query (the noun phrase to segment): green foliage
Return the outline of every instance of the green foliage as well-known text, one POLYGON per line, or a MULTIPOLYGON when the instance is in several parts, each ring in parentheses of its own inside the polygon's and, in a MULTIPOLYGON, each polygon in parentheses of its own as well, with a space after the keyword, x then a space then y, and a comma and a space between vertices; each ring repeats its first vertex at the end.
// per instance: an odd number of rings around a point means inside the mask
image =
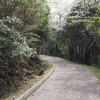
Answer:
POLYGON ((2 20, 0 20, 1 24, 0 22, 0 43, 1 47, 0 45, 1 58, 10 57, 8 58, 12 60, 9 62, 13 63, 17 63, 15 62, 24 60, 25 57, 29 57, 28 58, 33 54, 35 58, 36 52, 31 48, 30 48, 26 41, 25 36, 23 38, 23 34, 25 34, 21 31, 18 31, 21 29, 17 28, 20 26, 20 28, 23 27, 23 23, 18 19, 11 17, 13 18, 8 17, 2 20))
POLYGON ((100 79, 100 69, 94 66, 87 66, 97 77, 98 78, 100 79))
MULTIPOLYGON (((50 30, 51 32, 50 41, 54 42, 58 47, 61 51, 60 53, 63 55, 64 54, 68 56, 70 60, 72 60, 84 63, 89 64, 89 65, 94 63, 94 64, 98 65, 98 61, 99 61, 98 55, 100 54, 100 45, 99 47, 100 41, 99 43, 100 35, 100 6, 98 2, 95 2, 91 0, 87 1, 81 0, 82 1, 77 1, 76 5, 73 6, 70 12, 65 18, 66 22, 64 26, 63 25, 63 29, 59 31, 55 30, 54 34, 52 30, 50 30)), ((67 13, 66 11, 65 13, 67 13)))
POLYGON ((62 52, 62 54, 67 56, 68 59, 69 55, 69 50, 68 45, 66 45, 62 44, 60 48, 61 48, 62 52))
POLYGON ((12 61, 16 63, 18 61, 24 61, 24 59, 28 58, 31 56, 35 57, 36 53, 37 50, 38 52, 38 46, 36 45, 42 45, 42 42, 40 42, 44 39, 45 35, 45 34, 48 30, 48 25, 47 27, 48 21, 49 9, 47 4, 43 1, 37 2, 38 1, 18 0, 5 1, 7 0, 3 1, 1 1, 0 14, 0 46, 0 53, 2 64, 3 62, 3 61, 6 57, 12 61))
POLYGON ((0 90, 4 90, 4 93, 0 92, 0 96, 2 96, 2 97, 6 94, 8 94, 5 91, 6 90, 8 89, 11 93, 13 89, 18 88, 21 82, 26 82, 26 76, 29 80, 29 76, 31 77, 32 74, 35 74, 36 70, 37 70, 38 73, 41 70, 42 66, 40 61, 37 56, 37 53, 42 53, 40 52, 44 50, 45 45, 47 45, 48 38, 47 34, 48 30, 48 25, 49 13, 50 11, 48 6, 45 0, 39 0, 41 1, 35 0, 0 0, 0 87, 1 85, 0 90), (7 88, 11 85, 10 89, 7 88))

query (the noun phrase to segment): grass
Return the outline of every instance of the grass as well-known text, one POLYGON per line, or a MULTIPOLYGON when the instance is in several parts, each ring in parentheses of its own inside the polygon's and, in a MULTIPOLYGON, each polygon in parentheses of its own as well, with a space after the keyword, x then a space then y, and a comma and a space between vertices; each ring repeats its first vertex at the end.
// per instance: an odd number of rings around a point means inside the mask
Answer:
POLYGON ((96 76, 99 80, 100 78, 100 69, 98 67, 92 66, 87 66, 96 76))

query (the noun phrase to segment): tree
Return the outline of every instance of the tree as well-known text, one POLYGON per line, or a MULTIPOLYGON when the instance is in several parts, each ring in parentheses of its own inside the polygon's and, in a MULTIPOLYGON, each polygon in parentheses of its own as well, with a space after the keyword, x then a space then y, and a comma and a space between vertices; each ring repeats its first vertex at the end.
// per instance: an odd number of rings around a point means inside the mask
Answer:
MULTIPOLYGON (((49 9, 47 3, 43 3, 46 1, 42 0, 40 1, 34 0, 1 0, 0 3, 0 85, 4 83, 4 85, 8 83, 10 84, 10 81, 14 79, 12 78, 15 77, 17 73, 20 73, 20 75, 26 75, 27 71, 23 74, 22 68, 24 70, 26 66, 31 68, 28 69, 32 69, 32 72, 35 73, 35 71, 39 71, 42 69, 41 62, 38 58, 37 54, 39 45, 42 46, 42 40, 45 40, 46 34, 47 36, 46 32, 48 31, 48 26, 47 28, 48 23, 49 13, 49 9)), ((21 78, 23 78, 22 76, 21 78)))
MULTIPOLYGON (((99 38, 99 22, 100 18, 99 11, 100 11, 99 7, 98 2, 92 2, 91 0, 89 1, 78 1, 76 5, 77 6, 74 6, 69 14, 66 19, 67 23, 66 21, 65 27, 64 25, 62 32, 62 35, 64 35, 62 43, 66 43, 69 49, 69 54, 70 60, 75 60, 79 61, 84 62, 89 65, 94 62, 93 60, 95 57, 96 54, 95 54, 97 46, 97 42, 99 38), (92 57, 93 59, 91 59, 92 57)), ((98 54, 97 57, 98 59, 98 54)))

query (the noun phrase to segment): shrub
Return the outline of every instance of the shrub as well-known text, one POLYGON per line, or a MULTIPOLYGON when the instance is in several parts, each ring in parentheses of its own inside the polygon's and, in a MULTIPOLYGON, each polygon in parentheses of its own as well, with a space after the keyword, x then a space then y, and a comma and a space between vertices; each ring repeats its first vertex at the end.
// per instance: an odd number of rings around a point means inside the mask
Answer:
POLYGON ((18 19, 15 17, 7 17, 4 19, 0 20, 0 63, 3 64, 4 62, 8 62, 14 64, 18 63, 16 62, 20 62, 24 61, 25 58, 29 58, 31 55, 35 57, 36 53, 32 48, 30 48, 27 42, 27 36, 22 34, 24 34, 24 31, 20 31, 23 26, 23 22, 18 19))

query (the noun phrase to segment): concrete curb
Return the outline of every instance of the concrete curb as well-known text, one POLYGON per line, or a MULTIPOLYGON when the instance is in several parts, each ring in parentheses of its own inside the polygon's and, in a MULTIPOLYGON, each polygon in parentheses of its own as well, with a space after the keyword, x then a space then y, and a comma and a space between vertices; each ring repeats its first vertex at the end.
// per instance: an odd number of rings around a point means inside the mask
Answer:
MULTIPOLYGON (((14 99, 17 100, 27 100, 25 99, 29 96, 39 88, 47 79, 51 76, 54 71, 55 67, 54 69, 54 65, 53 67, 49 73, 42 79, 32 87, 19 97, 20 98, 14 99)), ((51 62, 50 61, 50 63, 51 63, 51 62)))

